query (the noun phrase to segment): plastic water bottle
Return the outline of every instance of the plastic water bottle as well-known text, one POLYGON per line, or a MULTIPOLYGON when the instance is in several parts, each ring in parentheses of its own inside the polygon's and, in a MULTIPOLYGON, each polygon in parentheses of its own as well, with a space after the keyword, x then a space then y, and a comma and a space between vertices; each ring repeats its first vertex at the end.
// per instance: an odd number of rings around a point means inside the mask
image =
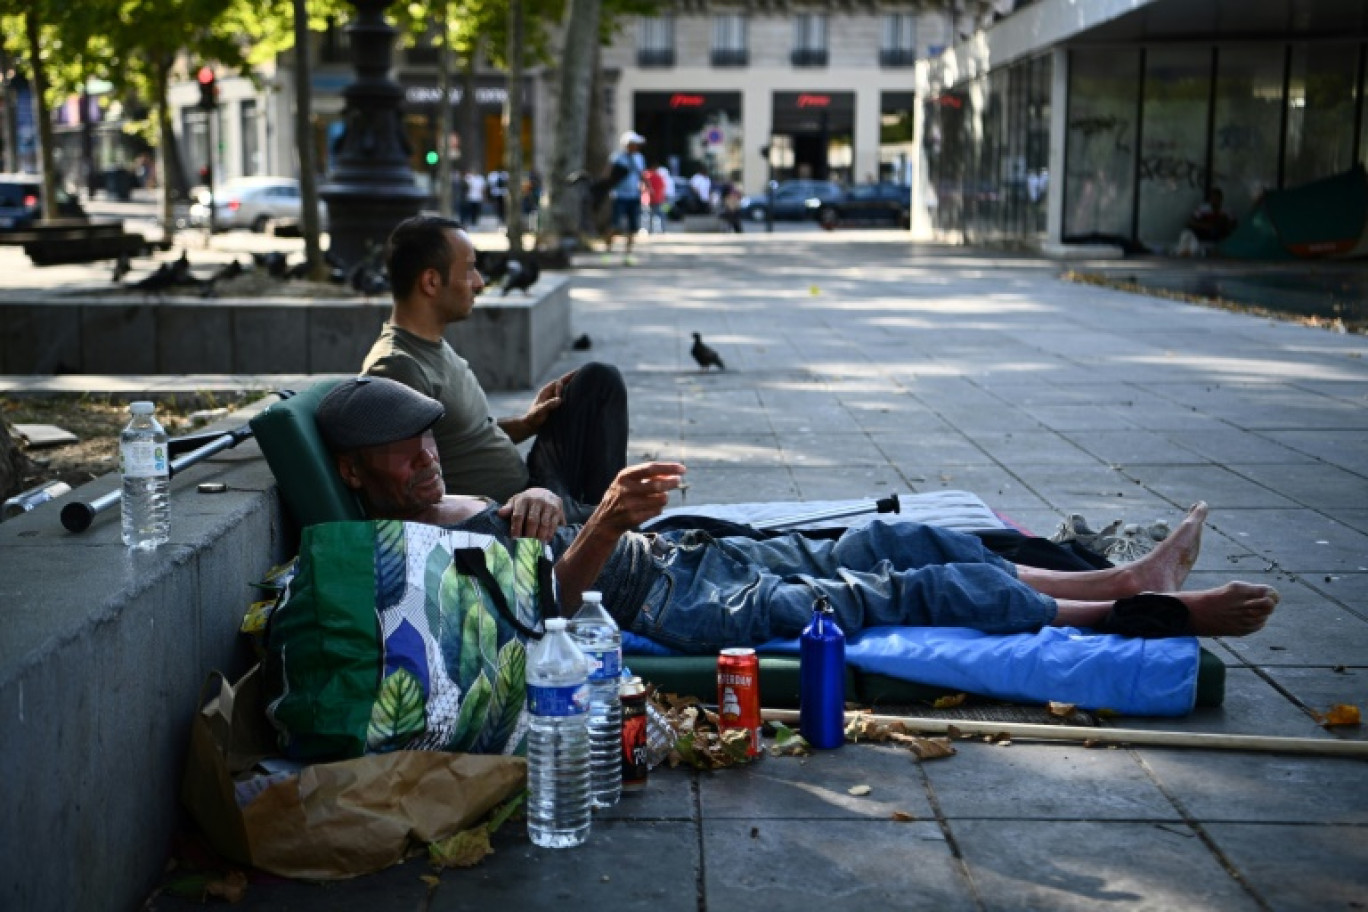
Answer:
POLYGON ((844 742, 844 672, 845 636, 835 621, 834 611, 824 595, 819 595, 814 607, 812 621, 802 632, 800 639, 800 733, 814 749, 839 748, 844 742))
POLYGON ((601 593, 587 590, 582 597, 582 605, 570 622, 571 637, 592 664, 589 676, 590 702, 588 727, 590 735, 592 799, 594 807, 611 807, 620 801, 622 780, 622 712, 620 695, 621 673, 621 635, 617 624, 603 605, 601 593))
POLYGON ((122 538, 125 545, 138 550, 152 550, 169 539, 169 459, 166 433, 155 417, 155 405, 148 401, 135 401, 130 404, 131 419, 120 435, 120 464, 122 479, 121 509, 122 513, 122 538))
POLYGON ((545 622, 546 634, 528 650, 527 697, 530 722, 527 743, 528 783, 527 826, 530 839, 538 847, 563 848, 581 845, 587 838, 591 823, 588 716, 588 660, 568 636, 565 618, 550 618, 545 622))

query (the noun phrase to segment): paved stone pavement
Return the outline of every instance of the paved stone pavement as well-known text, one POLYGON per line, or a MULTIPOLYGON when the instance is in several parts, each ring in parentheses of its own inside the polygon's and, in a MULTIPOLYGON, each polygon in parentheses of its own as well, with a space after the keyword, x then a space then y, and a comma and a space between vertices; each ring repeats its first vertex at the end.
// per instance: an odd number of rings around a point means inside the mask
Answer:
MULTIPOLYGON (((1310 715, 1339 702, 1368 706, 1368 339, 1283 322, 1059 281, 1060 265, 1031 257, 909 245, 896 233, 789 232, 772 235, 668 235, 639 244, 637 266, 590 256, 576 278, 574 332, 591 336, 593 351, 565 353, 563 370, 595 357, 621 366, 632 393, 631 459, 678 458, 690 466, 689 503, 860 497, 902 490, 969 489, 1025 527, 1046 535, 1071 511, 1094 522, 1176 520, 1199 497, 1213 507, 1191 586, 1210 586, 1234 577, 1277 585, 1283 602, 1265 630, 1245 639, 1206 641, 1228 666, 1226 705, 1178 719, 1119 719, 1111 724, 1156 729, 1364 740, 1364 728, 1324 731, 1310 715), (728 370, 700 374, 687 354, 692 330, 720 350, 728 370)), ((1361 909, 1368 905, 1368 764, 1358 759, 1152 747, 1107 749, 1018 741, 1007 747, 966 740, 953 758, 921 763, 893 747, 849 746, 804 760, 768 757, 751 768, 706 774, 657 770, 648 790, 598 818, 588 845, 572 851, 535 851, 515 823, 496 836, 496 853, 475 869, 443 872, 433 888, 420 861, 333 886, 256 879, 238 908, 280 910, 543 908, 562 901, 596 909, 711 910, 827 905, 845 909, 1361 909), (847 794, 856 783, 874 787, 866 798, 847 794)), ((497 397, 496 410, 520 409, 531 395, 497 397)), ((172 911, 188 905, 163 894, 147 908, 172 911)))

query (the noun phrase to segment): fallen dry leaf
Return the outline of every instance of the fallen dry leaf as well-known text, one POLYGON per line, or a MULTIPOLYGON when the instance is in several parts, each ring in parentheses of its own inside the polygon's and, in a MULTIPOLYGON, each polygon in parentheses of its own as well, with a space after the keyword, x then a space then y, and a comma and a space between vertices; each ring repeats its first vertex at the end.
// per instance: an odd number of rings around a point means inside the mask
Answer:
POLYGON ((246 875, 240 871, 235 870, 229 872, 219 879, 208 881, 205 885, 205 896, 215 897, 234 904, 240 902, 244 899, 248 883, 246 875))
POLYGON ((906 744, 919 760, 931 760, 954 756, 957 752, 947 737, 919 737, 906 744))
POLYGON ((437 867, 471 867, 477 865, 488 855, 493 853, 489 840, 489 833, 486 826, 481 825, 459 832, 450 837, 429 844, 429 861, 437 867))
POLYGON ((911 822, 916 820, 915 816, 905 811, 894 811, 891 815, 891 819, 898 822, 911 822))
POLYGON ((432 875, 421 875, 419 879, 423 882, 428 885, 429 888, 435 888, 440 885, 441 881, 439 877, 432 875))
POLYGON ((954 708, 960 706, 967 700, 967 693, 960 693, 958 694, 943 696, 936 699, 933 704, 933 708, 938 710, 954 708))
POLYGON ((864 784, 852 786, 848 790, 848 794, 859 797, 866 796, 872 792, 871 786, 864 784))
POLYGON ((1316 721, 1325 728, 1343 726, 1356 726, 1361 724, 1361 714, 1359 708, 1352 704, 1334 704, 1326 714, 1315 713, 1316 721))
POLYGON ((777 756, 808 756, 811 752, 810 745, 802 735, 782 723, 774 722, 773 726, 775 730, 774 744, 768 751, 777 756))

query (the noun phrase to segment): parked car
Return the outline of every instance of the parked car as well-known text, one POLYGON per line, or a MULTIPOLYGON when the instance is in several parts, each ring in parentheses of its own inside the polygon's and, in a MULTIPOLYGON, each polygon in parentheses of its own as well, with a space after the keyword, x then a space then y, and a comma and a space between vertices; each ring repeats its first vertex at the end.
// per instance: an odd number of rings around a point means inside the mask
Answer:
POLYGON ((800 179, 777 182, 770 193, 743 198, 741 202, 742 216, 758 222, 766 221, 768 211, 772 209, 774 220, 792 220, 815 219, 822 206, 840 198, 844 194, 839 184, 829 181, 800 179))
MULTIPOLYGON (((40 175, 20 174, 0 174, 0 231, 25 231, 42 217, 41 201, 42 181, 40 175)), ((59 218, 87 219, 86 212, 75 197, 59 185, 56 190, 57 214, 59 218)))
MULTIPOLYGON (((298 179, 279 177, 245 177, 230 179, 219 186, 213 193, 213 209, 215 230, 247 229, 256 232, 263 232, 272 221, 298 221, 301 214, 301 194, 298 179)), ((191 224, 203 224, 209 215, 208 202, 203 193, 190 209, 191 224)), ((319 201, 320 220, 326 225, 326 205, 319 201)))
POLYGON ((891 183, 853 185, 839 198, 821 206, 817 217, 824 227, 834 227, 840 224, 882 224, 900 227, 910 227, 910 212, 911 190, 907 185, 891 183))

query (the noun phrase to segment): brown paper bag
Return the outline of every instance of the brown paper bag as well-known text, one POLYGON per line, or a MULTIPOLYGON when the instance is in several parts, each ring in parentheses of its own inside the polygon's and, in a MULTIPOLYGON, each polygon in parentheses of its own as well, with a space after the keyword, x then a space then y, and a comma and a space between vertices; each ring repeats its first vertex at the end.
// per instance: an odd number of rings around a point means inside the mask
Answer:
POLYGON ((182 799, 217 850, 233 860, 285 876, 322 880, 346 878, 376 871, 400 861, 412 845, 439 840, 474 825, 499 804, 525 786, 526 764, 522 758, 418 751, 400 751, 311 766, 271 784, 240 808, 234 780, 274 751, 274 738, 264 713, 257 666, 233 686, 216 674, 220 692, 201 707, 194 720, 182 799))

